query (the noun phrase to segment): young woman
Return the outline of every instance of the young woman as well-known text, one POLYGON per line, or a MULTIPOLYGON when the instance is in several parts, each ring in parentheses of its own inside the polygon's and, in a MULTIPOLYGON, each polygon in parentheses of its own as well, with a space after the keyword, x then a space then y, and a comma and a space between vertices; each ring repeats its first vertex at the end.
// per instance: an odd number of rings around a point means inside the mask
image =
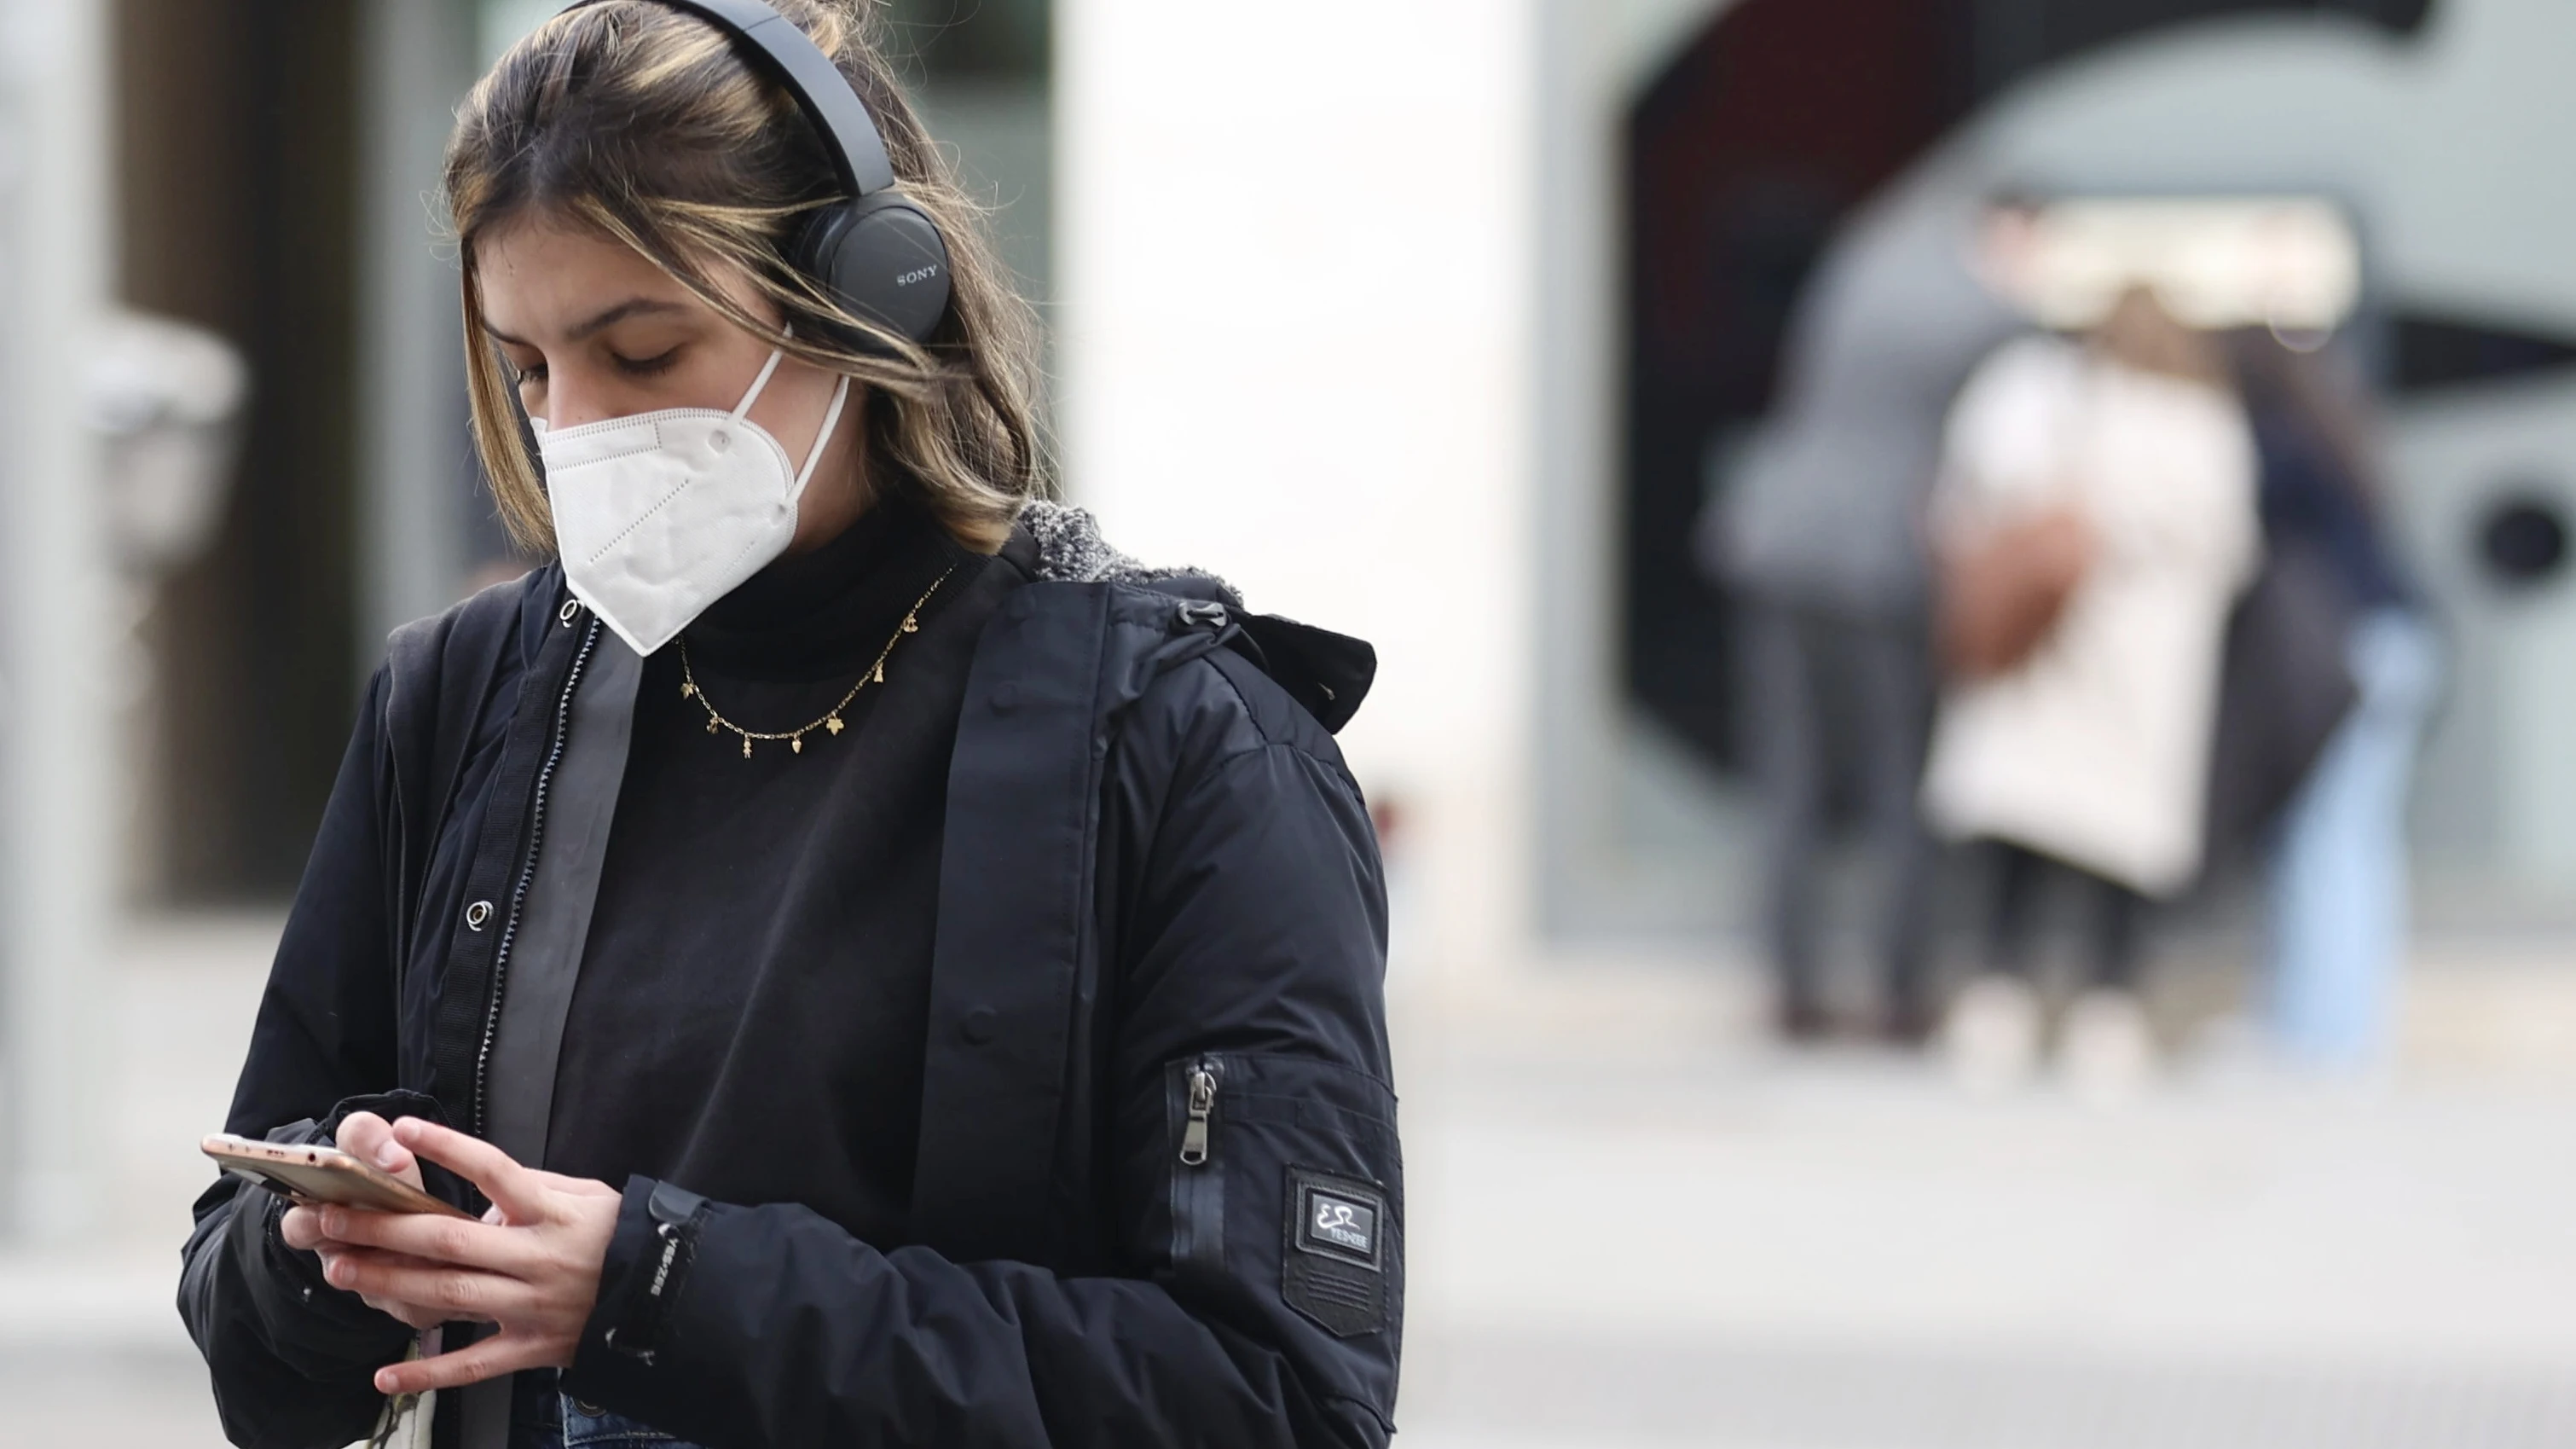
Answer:
POLYGON ((598 0, 557 16, 502 59, 464 106, 448 160, 478 440, 506 519, 555 562, 395 635, 370 691, 275 964, 227 1127, 278 1141, 331 1141, 481 1213, 479 1223, 294 1206, 226 1179, 198 1202, 180 1298, 236 1444, 310 1449, 366 1436, 389 1396, 440 1389, 434 1439, 448 1449, 550 1444, 1384 1444, 1391 1432, 1402 1293, 1402 1191, 1382 1002, 1383 884, 1365 807, 1330 738, 1364 695, 1374 661, 1362 644, 1250 613, 1215 579, 1143 569, 1103 545, 1082 515, 1040 503, 1027 322, 851 4, 738 0, 598 0))
POLYGON ((2025 655, 1993 673, 1950 681, 1940 702, 1923 791, 1926 818, 1944 839, 1991 843, 1997 891, 1985 975, 1955 1001, 1946 1029, 1954 1062, 1972 1082, 2000 1085, 2022 1076, 2036 1060, 2041 1025, 2028 978, 2037 894, 2052 876, 2072 884, 2089 903, 2089 987, 2065 1021, 2061 1053, 2078 1088, 2116 1095, 2136 1086, 2153 1062, 2138 992, 2141 918, 2148 902, 2173 897, 2201 870, 2208 772, 2227 616, 2260 562, 2253 439, 2216 342, 2174 318, 2149 288, 2128 290, 2084 344, 2038 336, 2007 345, 1973 377, 1954 406, 1933 515, 1947 545, 1970 557, 2007 529, 2057 519, 2075 566, 2061 609, 2025 655))

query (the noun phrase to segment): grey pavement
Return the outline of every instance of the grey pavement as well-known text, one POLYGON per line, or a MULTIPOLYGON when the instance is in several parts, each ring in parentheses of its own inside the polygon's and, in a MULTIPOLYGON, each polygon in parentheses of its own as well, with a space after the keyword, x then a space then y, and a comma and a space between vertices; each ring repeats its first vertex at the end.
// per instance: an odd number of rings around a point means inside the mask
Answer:
MULTIPOLYGON (((1420 1449, 1702 1445, 1739 1449, 2040 1449, 2044 1446, 2434 1446, 2487 1449, 2576 1442, 2576 1081, 2545 1022, 2576 1012, 2576 979, 2553 971, 2463 976, 2421 997, 2418 1065, 2374 1090, 2322 1090, 2245 1069, 2198 1069, 2121 1110, 2092 1109, 2045 1087, 1999 1102, 1966 1099, 1926 1067, 1864 1053, 1784 1060, 1730 1030, 1726 992, 1686 977, 1557 986, 1562 1003, 1503 1013, 1405 991, 1398 1026, 1408 1161, 1411 1277, 1403 1441, 1420 1449)), ((221 1442, 203 1380, 169 1307, 188 1200, 206 1179, 192 1144, 221 1115, 276 923, 242 916, 169 922, 136 930, 117 974, 116 1191, 97 1243, 77 1254, 0 1254, 0 1445, 211 1447, 221 1442)))

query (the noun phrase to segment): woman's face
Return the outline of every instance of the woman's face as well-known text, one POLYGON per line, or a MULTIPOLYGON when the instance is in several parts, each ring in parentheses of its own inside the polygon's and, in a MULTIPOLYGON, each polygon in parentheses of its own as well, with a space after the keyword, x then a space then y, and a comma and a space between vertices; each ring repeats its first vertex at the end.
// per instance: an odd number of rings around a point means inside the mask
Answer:
MULTIPOLYGON (((529 414, 557 430, 669 407, 732 410, 768 361, 769 345, 721 316, 640 254, 620 243, 539 219, 507 225, 475 241, 483 327, 517 377, 520 400, 529 414)), ((860 477, 861 396, 855 383, 851 399, 800 503, 791 552, 803 551, 837 536, 865 506, 860 477)), ((824 369, 786 357, 748 414, 801 466, 822 426, 838 376, 824 369)), ((744 278, 718 276, 728 296, 753 315, 775 322, 777 313, 744 278)))

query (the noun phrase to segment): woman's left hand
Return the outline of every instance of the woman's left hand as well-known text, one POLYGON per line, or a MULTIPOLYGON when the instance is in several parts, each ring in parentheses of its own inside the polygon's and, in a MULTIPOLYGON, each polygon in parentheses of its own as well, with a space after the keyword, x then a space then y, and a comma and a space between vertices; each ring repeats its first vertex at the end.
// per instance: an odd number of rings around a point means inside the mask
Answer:
POLYGON ((434 1308, 447 1318, 496 1323, 500 1332, 456 1351, 384 1367, 374 1376, 377 1390, 390 1395, 456 1387, 529 1368, 569 1367, 597 1298, 604 1261, 620 1211, 621 1193, 607 1184, 524 1167, 494 1146, 415 1117, 393 1124, 397 1141, 422 1157, 440 1163, 476 1185, 494 1206, 481 1223, 431 1214, 396 1214, 331 1207, 321 1214, 324 1235, 345 1248, 331 1255, 328 1281, 369 1298, 434 1308))

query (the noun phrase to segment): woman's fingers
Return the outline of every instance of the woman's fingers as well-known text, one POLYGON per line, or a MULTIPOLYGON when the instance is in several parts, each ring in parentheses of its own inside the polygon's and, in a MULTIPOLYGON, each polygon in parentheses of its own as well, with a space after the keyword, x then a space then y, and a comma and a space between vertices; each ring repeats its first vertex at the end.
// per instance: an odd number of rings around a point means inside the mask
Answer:
POLYGON ((548 1355, 542 1347, 508 1330, 455 1351, 390 1365, 376 1372, 376 1390, 389 1395, 417 1393, 432 1389, 448 1389, 503 1376, 523 1369, 546 1366, 548 1355))
POLYGON ((390 1123, 377 1114, 362 1111, 350 1113, 342 1119, 334 1134, 334 1143, 341 1150, 373 1163, 385 1144, 393 1142, 390 1123))
MULTIPOLYGON (((344 1246, 329 1246, 318 1252, 326 1281, 335 1282, 346 1274, 335 1267, 342 1262, 365 1263, 430 1270, 444 1266, 398 1255, 381 1253, 372 1249, 344 1246)), ((427 1329, 447 1320, 450 1315, 438 1309, 397 1299, 359 1293, 361 1301, 415 1329, 427 1329)))
POLYGON ((524 1273, 542 1254, 524 1234, 496 1224, 433 1214, 401 1214, 333 1206, 321 1211, 321 1228, 331 1242, 373 1248, 421 1260, 511 1274, 524 1273))
POLYGON ((343 1261, 393 1268, 415 1269, 424 1271, 452 1268, 458 1265, 375 1249, 350 1246, 332 1246, 319 1253, 327 1277, 332 1264, 343 1261))
POLYGON ((498 1321, 524 1311, 535 1298, 528 1285, 512 1277, 448 1265, 414 1266, 346 1254, 337 1256, 325 1272, 332 1286, 359 1294, 362 1298, 403 1303, 433 1311, 439 1319, 498 1321))
POLYGON ((623 1198, 621 1189, 597 1179, 573 1177, 540 1169, 528 1169, 530 1178, 557 1192, 578 1196, 623 1198))
POLYGON ((514 1223, 528 1223, 541 1216, 547 1191, 537 1171, 524 1167, 493 1145, 419 1118, 406 1118, 394 1126, 396 1139, 412 1151, 446 1167, 475 1184, 514 1223))
POLYGON ((447 1321, 449 1316, 438 1310, 395 1300, 379 1299, 361 1295, 361 1301, 416 1330, 426 1330, 447 1321))
POLYGON ((417 1187, 423 1185, 420 1171, 411 1151, 398 1140, 391 1124, 376 1114, 356 1111, 345 1118, 335 1133, 335 1144, 342 1150, 417 1187))
POLYGON ((319 1209, 298 1205, 289 1207, 280 1220, 279 1231, 281 1239, 288 1247, 302 1251, 313 1251, 323 1246, 328 1239, 322 1228, 319 1209))

